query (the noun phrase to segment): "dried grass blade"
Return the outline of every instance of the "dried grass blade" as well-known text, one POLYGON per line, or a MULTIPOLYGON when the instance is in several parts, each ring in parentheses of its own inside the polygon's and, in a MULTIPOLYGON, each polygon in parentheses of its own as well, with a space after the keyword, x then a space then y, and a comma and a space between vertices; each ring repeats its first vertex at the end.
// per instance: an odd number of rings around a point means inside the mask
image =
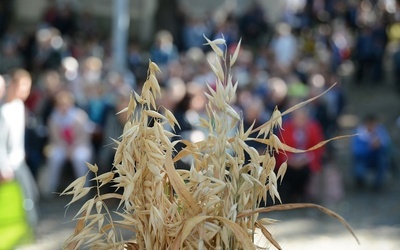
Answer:
POLYGON ((126 107, 124 108, 115 114, 118 115, 120 114, 128 111, 128 107, 126 107))
MULTIPOLYGON (((353 135, 345 135, 343 136, 338 136, 321 142, 308 149, 303 150, 294 148, 285 144, 282 143, 282 149, 286 152, 298 153, 302 153, 315 150, 319 148, 332 141, 340 139, 349 138, 355 136, 353 135)), ((258 141, 257 139, 256 141, 258 141)))
POLYGON ((167 148, 165 163, 166 167, 167 174, 172 186, 178 195, 182 200, 188 207, 188 211, 191 215, 195 215, 200 213, 202 210, 197 203, 197 202, 191 195, 182 179, 176 171, 171 157, 172 153, 172 152, 171 148, 167 148))
POLYGON ((82 176, 78 178, 70 184, 69 184, 67 188, 65 188, 63 192, 59 195, 64 195, 67 191, 76 187, 76 186, 83 187, 84 184, 86 180, 86 175, 85 175, 83 176, 82 176))
POLYGON ((80 199, 87 195, 91 189, 90 187, 84 187, 86 188, 82 188, 79 193, 75 193, 72 199, 67 205, 68 206, 80 199))
POLYGON ((125 243, 124 245, 124 249, 127 250, 138 250, 140 249, 138 244, 133 242, 128 242, 130 243, 125 243))
POLYGON ((242 39, 240 39, 237 45, 233 55, 231 58, 230 62, 230 66, 232 67, 236 61, 236 60, 238 56, 241 45, 241 43, 242 39))
POLYGON ((184 226, 173 245, 172 249, 181 249, 183 242, 197 225, 206 220, 216 220, 220 221, 225 224, 225 226, 231 230, 235 236, 236 240, 241 243, 243 249, 255 249, 255 245, 253 244, 246 231, 238 224, 226 218, 218 216, 210 216, 201 215, 190 218, 186 221, 184 226))
POLYGON ((265 127, 269 126, 277 121, 283 116, 292 112, 298 109, 315 100, 319 98, 324 95, 334 87, 338 83, 335 83, 322 93, 316 96, 305 101, 299 103, 286 110, 285 112, 281 113, 281 115, 276 117, 273 119, 271 119, 265 123, 256 128, 252 131, 252 133, 257 132, 264 128, 265 127))
POLYGON ((285 162, 287 161, 283 162, 280 166, 278 170, 277 177, 276 177, 277 179, 281 178, 280 181, 281 184, 282 182, 287 169, 287 162, 285 162))
POLYGON ((335 83, 322 93, 305 101, 299 103, 291 107, 285 111, 283 112, 281 116, 283 116, 292 112, 298 109, 315 100, 326 94, 328 92, 335 86, 336 86, 337 83, 335 83))
POLYGON ((233 235, 235 235, 236 240, 241 243, 242 249, 256 249, 256 247, 248 236, 247 232, 238 224, 230 220, 225 218, 226 217, 221 217, 213 216, 212 219, 216 219, 220 221, 226 225, 229 229, 233 231, 233 235))
MULTIPOLYGON (((279 146, 284 152, 299 153, 303 153, 317 149, 332 141, 342 139, 353 137, 355 135, 345 135, 341 136, 337 136, 321 142, 315 145, 310 148, 306 149, 297 149, 288 145, 284 144, 285 143, 280 143, 279 146)), ((270 139, 256 138, 249 138, 245 141, 254 141, 267 145, 272 145, 273 143, 274 142, 270 139)))
POLYGON ((100 200, 112 199, 116 199, 120 200, 124 197, 120 194, 116 193, 106 193, 108 194, 103 194, 97 197, 96 196, 95 202, 96 202, 100 200))
POLYGON ((204 37, 207 41, 208 42, 204 45, 210 45, 213 50, 219 57, 223 57, 223 52, 217 45, 218 43, 218 45, 222 44, 221 41, 221 39, 217 39, 213 41, 209 40, 205 35, 203 35, 204 37))
POLYGON ((193 153, 188 150, 182 149, 184 150, 182 150, 174 157, 173 162, 176 162, 185 157, 192 154, 193 153))
MULTIPOLYGON (((85 220, 86 219, 82 218, 78 220, 74 230, 73 236, 75 236, 77 235, 84 229, 85 225, 85 220)), ((68 242, 68 243, 65 248, 65 249, 69 250, 76 249, 76 248, 78 245, 79 241, 75 240, 76 241, 68 242)), ((85 211, 82 215, 82 217, 84 217, 86 216, 86 212, 85 211)))
POLYGON ((276 211, 283 211, 296 209, 303 208, 315 208, 336 219, 344 225, 350 232, 356 240, 359 245, 361 243, 360 242, 350 225, 347 223, 345 219, 336 213, 331 210, 324 207, 320 205, 309 203, 292 203, 288 204, 281 204, 268 207, 258 208, 257 208, 253 210, 245 210, 238 214, 237 218, 241 218, 245 217, 250 216, 257 213, 264 213, 276 211))
POLYGON ((279 250, 283 249, 282 248, 279 244, 273 237, 272 235, 260 222, 256 221, 255 224, 256 227, 260 229, 263 234, 268 240, 271 244, 272 244, 279 250))

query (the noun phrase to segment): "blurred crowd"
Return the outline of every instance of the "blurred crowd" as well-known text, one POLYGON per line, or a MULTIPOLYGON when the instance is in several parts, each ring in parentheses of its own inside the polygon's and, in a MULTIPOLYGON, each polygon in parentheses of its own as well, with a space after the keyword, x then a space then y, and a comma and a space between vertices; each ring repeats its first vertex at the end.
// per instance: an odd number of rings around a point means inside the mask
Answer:
MULTIPOLYGON (((223 37, 226 41, 228 51, 233 52, 241 38, 242 44, 239 57, 232 70, 234 77, 239 83, 235 107, 242 111, 244 122, 249 127, 255 119, 258 124, 267 121, 275 107, 283 111, 294 104, 318 95, 336 83, 335 87, 322 97, 311 103, 307 108, 286 117, 285 130, 280 136, 292 146, 304 149, 311 147, 317 142, 336 135, 339 118, 347 101, 341 78, 350 65, 354 65, 353 84, 381 84, 384 78, 383 61, 388 58, 396 74, 392 76, 400 85, 400 4, 393 0, 310 0, 299 1, 289 0, 278 23, 271 23, 266 12, 259 4, 252 4, 243 14, 227 13, 200 18, 183 13, 178 34, 173 34, 168 29, 156 31, 152 45, 143 45, 134 40, 130 40, 126 58, 128 72, 113 71, 110 37, 105 35, 90 12, 79 12, 68 5, 49 4, 36 30, 23 33, 11 25, 0 31, 0 74, 7 77, 14 68, 23 68, 31 74, 32 86, 29 97, 25 101, 26 110, 25 123, 25 151, 27 164, 46 196, 59 188, 60 175, 64 167, 69 166, 76 177, 86 174, 85 162, 98 163, 101 172, 111 169, 115 145, 111 139, 121 135, 125 119, 124 114, 116 115, 127 103, 132 90, 139 92, 146 77, 149 58, 158 64, 163 72, 158 78, 164 93, 159 103, 172 111, 181 125, 178 135, 191 140, 201 140, 205 134, 198 125, 199 118, 205 115, 207 83, 213 86, 215 78, 207 61, 216 59, 205 44, 204 35, 211 40, 223 37), (39 178, 39 173, 45 173, 46 178, 39 178)), ((313 152, 294 155, 285 155, 288 165, 286 184, 282 190, 285 201, 295 200, 305 194, 313 174, 321 170, 332 159, 334 150, 325 148, 313 152)))

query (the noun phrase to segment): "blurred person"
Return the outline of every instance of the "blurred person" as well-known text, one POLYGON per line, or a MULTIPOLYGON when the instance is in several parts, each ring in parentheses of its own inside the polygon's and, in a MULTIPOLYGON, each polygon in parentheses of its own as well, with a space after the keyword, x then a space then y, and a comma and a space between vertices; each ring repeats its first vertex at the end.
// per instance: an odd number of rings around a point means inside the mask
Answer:
POLYGON ((59 9, 55 0, 48 0, 47 3, 47 5, 44 10, 42 14, 42 21, 49 25, 54 26, 56 21, 59 17, 60 13, 59 9))
POLYGON ((124 77, 124 75, 118 72, 114 71, 108 71, 106 77, 105 84, 106 90, 105 88, 106 93, 105 95, 106 103, 109 105, 115 105, 118 101, 119 96, 121 91, 125 91, 129 93, 134 89, 124 77))
POLYGON ((55 18, 54 23, 54 27, 55 27, 60 31, 62 35, 71 37, 76 33, 77 29, 77 17, 71 2, 65 2, 58 11, 58 13, 55 18))
POLYGON ((309 24, 309 20, 306 19, 312 18, 311 17, 310 13, 306 13, 304 12, 308 9, 306 7, 307 1, 303 0, 287 0, 285 4, 283 16, 283 20, 286 22, 292 27, 296 29, 300 29, 303 28, 309 24))
POLYGON ((178 52, 177 47, 175 46, 172 34, 168 31, 164 30, 160 30, 156 35, 155 41, 151 48, 150 49, 150 56, 153 62, 154 62, 159 65, 159 67, 163 70, 170 62, 178 60, 179 55, 178 52))
POLYGON ((81 75, 83 79, 82 80, 84 81, 84 85, 94 85, 100 82, 102 74, 103 67, 103 63, 101 59, 97 57, 93 56, 88 56, 83 62, 81 75))
MULTIPOLYGON (((92 10, 86 9, 84 9, 80 11, 79 15, 76 15, 76 19, 78 19, 74 21, 76 22, 75 27, 79 32, 79 35, 83 35, 85 37, 92 38, 98 36, 99 36, 99 30, 100 28, 97 21, 95 16, 92 10)), ((74 31, 75 35, 76 36, 78 32, 74 31)))
MULTIPOLYGON (((337 121, 339 114, 339 109, 340 93, 340 87, 338 86, 337 88, 333 89, 319 98, 310 103, 311 108, 313 117, 320 123, 323 129, 326 138, 332 137, 336 129, 337 125, 337 121)), ((309 98, 313 98, 323 93, 327 88, 324 77, 320 74, 311 74, 308 81, 309 89, 309 98)))
POLYGON ((370 79, 370 77, 373 81, 377 81, 381 80, 382 74, 382 61, 385 50, 386 43, 387 39, 385 31, 383 29, 382 25, 377 25, 374 27, 368 26, 361 29, 361 32, 357 39, 355 46, 355 57, 357 64, 357 68, 355 74, 356 79, 357 83, 361 83, 365 78, 370 79))
POLYGON ((114 92, 115 98, 113 102, 108 105, 105 112, 105 120, 104 124, 103 135, 101 145, 96 156, 98 163, 99 168, 99 172, 102 173, 110 171, 114 158, 116 145, 113 140, 117 140, 122 135, 124 126, 127 121, 128 117, 128 113, 126 112, 118 113, 122 110, 128 106, 130 98, 131 93, 131 89, 126 85, 122 85, 115 89, 114 92))
MULTIPOLYGON (((211 40, 222 38, 224 39, 228 48, 232 48, 230 47, 235 46, 239 40, 239 33, 237 25, 231 13, 226 13, 227 16, 215 23, 213 34, 211 37, 212 38, 211 40)), ((221 48, 224 49, 223 45, 221 48)))
POLYGON ((62 55, 61 54, 61 50, 63 43, 59 30, 55 28, 51 27, 52 28, 42 28, 36 31, 35 37, 36 35, 35 45, 33 49, 33 65, 34 69, 38 72, 49 69, 58 69, 61 64, 62 55))
MULTIPOLYGON (((177 77, 172 77, 167 80, 166 85, 162 90, 162 94, 163 98, 160 101, 160 105, 164 107, 173 113, 175 117, 179 124, 179 126, 172 127, 166 124, 166 128, 177 135, 173 137, 170 140, 175 141, 180 139, 191 140, 193 129, 192 124, 190 123, 186 114, 189 108, 192 96, 188 93, 187 88, 185 82, 181 78, 177 77)), ((177 168, 184 169, 190 169, 190 164, 189 164, 183 160, 177 161, 177 168)), ((182 143, 177 143, 175 147, 177 154, 186 146, 182 143)))
POLYGON ((86 174, 88 170, 86 164, 88 162, 92 159, 92 152, 90 126, 89 118, 85 111, 75 106, 73 95, 68 90, 63 90, 56 95, 55 102, 55 108, 50 116, 48 125, 49 129, 49 140, 47 156, 47 162, 48 180, 46 194, 47 198, 51 193, 56 192, 59 185, 60 175, 64 166, 67 161, 71 163, 75 177, 77 178, 86 174))
POLYGON ((273 38, 271 42, 270 46, 273 52, 277 68, 282 74, 286 73, 290 71, 296 58, 298 50, 298 42, 296 37, 292 33, 291 27, 286 23, 281 23, 277 25, 276 35, 273 38))
POLYGON ((6 41, 1 45, 0 60, 1 61, 0 66, 0 74, 5 74, 9 71, 15 68, 20 68, 24 66, 24 59, 20 53, 19 52, 16 44, 11 41, 6 41))
POLYGON ((2 4, 0 4, 0 37, 2 37, 5 33, 11 22, 12 18, 11 18, 13 14, 12 15, 13 6, 9 4, 5 4, 5 2, 2 2, 2 4))
POLYGON ((94 89, 97 89, 102 81, 103 73, 103 63, 101 59, 94 56, 84 57, 81 64, 78 60, 71 56, 63 59, 61 63, 61 73, 58 77, 62 83, 67 89, 71 91, 75 99, 75 104, 79 107, 86 110, 89 109, 89 100, 95 93, 94 89))
MULTIPOLYGON (((278 188, 283 203, 296 202, 313 197, 307 197, 307 189, 312 177, 322 169, 322 159, 324 152, 324 148, 319 148, 312 151, 301 153, 280 152, 277 156, 277 168, 285 161, 287 161, 287 170, 281 184, 278 188)), ((316 145, 324 139, 323 131, 320 124, 311 117, 309 108, 304 107, 292 112, 284 124, 279 136, 282 142, 297 149, 306 150, 316 145)))
MULTIPOLYGON (((215 76, 209 66, 207 60, 204 59, 199 63, 198 68, 196 72, 194 72, 193 79, 192 83, 195 84, 199 85, 199 87, 205 87, 208 82, 211 86, 215 86, 215 82, 216 80, 215 76)), ((206 56, 206 59, 213 60, 215 60, 215 57, 211 58, 209 52, 206 56)))
POLYGON ((203 140, 209 131, 205 128, 200 125, 200 118, 207 118, 206 104, 207 106, 207 99, 205 95, 206 87, 204 83, 202 84, 193 81, 188 83, 186 87, 189 95, 191 96, 188 109, 185 114, 185 117, 192 127, 193 131, 192 132, 187 139, 191 141, 196 142, 203 140))
MULTIPOLYGON (((253 128, 256 128, 266 122, 268 117, 270 116, 269 112, 265 108, 263 100, 259 97, 251 93, 242 93, 241 99, 246 99, 241 102, 244 104, 243 109, 243 123, 244 131, 246 131, 254 124, 253 128)), ((246 144, 256 149, 260 154, 265 152, 266 148, 265 144, 254 141, 247 141, 246 144)), ((246 158, 246 162, 249 162, 250 159, 248 154, 245 152, 246 158)), ((256 137, 258 132, 254 132, 256 133, 250 134, 250 137, 256 137)))
POLYGON ((127 55, 128 66, 132 73, 136 76, 140 75, 141 71, 143 71, 144 58, 143 53, 139 44, 135 42, 133 42, 129 44, 128 57, 127 55))
MULTIPOLYGON (((7 151, 5 147, 3 147, 7 144, 5 143, 7 139, 7 132, 4 121, 3 117, 0 116, 0 126, 2 133, 0 133, 0 142, 2 146, 0 152, 0 182, 8 180, 13 178, 13 169, 7 164, 6 163, 7 155, 7 151)), ((4 104, 3 103, 3 98, 5 94, 6 90, 6 86, 5 79, 0 74, 0 105, 4 104)))
POLYGON ((252 83, 252 72, 255 67, 253 62, 254 58, 254 53, 253 55, 252 51, 246 49, 242 49, 236 63, 232 69, 234 77, 235 75, 235 80, 237 80, 240 87, 245 87, 252 83))
POLYGON ((6 90, 6 81, 2 75, 0 75, 0 104, 2 104, 4 95, 6 90))
POLYGON ((366 185, 368 172, 370 170, 374 171, 374 175, 373 186, 377 191, 383 187, 385 175, 389 167, 389 153, 391 140, 387 130, 375 114, 367 114, 360 125, 358 125, 356 129, 356 136, 352 139, 351 150, 353 158, 353 166, 354 176, 357 186, 361 188, 366 185))
POLYGON ((86 98, 85 93, 83 90, 84 88, 82 83, 82 79, 80 69, 80 65, 77 59, 72 56, 68 56, 68 57, 63 58, 61 65, 60 72, 60 78, 62 83, 66 85, 65 87, 69 90, 71 91, 75 98, 76 104, 80 106, 84 104, 86 102, 86 98))
POLYGON ((87 39, 85 43, 86 43, 86 47, 85 49, 87 56, 92 56, 98 58, 102 60, 105 58, 105 49, 101 42, 101 41, 98 37, 94 36, 87 39))
POLYGON ((251 45, 258 45, 262 44, 264 38, 268 31, 268 27, 267 18, 266 14, 260 4, 255 1, 245 12, 242 17, 239 18, 238 23, 239 28, 241 35, 243 38, 243 43, 251 45))
POLYGON ((55 94, 62 86, 60 76, 56 70, 48 70, 43 72, 39 75, 39 79, 33 87, 32 86, 31 92, 28 98, 25 102, 26 108, 25 144, 26 152, 26 160, 28 165, 31 170, 34 177, 38 180, 41 168, 44 162, 44 156, 43 154, 44 148, 48 140, 48 135, 47 122, 54 107, 54 102, 55 94))
POLYGON ((282 79, 277 77, 272 77, 268 79, 267 85, 268 89, 266 98, 264 98, 264 101, 267 108, 271 111, 276 107, 277 107, 281 110, 283 109, 282 108, 286 106, 285 103, 287 100, 288 87, 286 82, 282 79))
POLYGON ((188 94, 187 88, 184 82, 181 78, 177 77, 172 77, 167 80, 166 85, 163 89, 163 97, 160 101, 160 105, 171 111, 174 115, 178 122, 180 126, 175 128, 175 132, 177 135, 181 135, 186 132, 191 131, 192 127, 185 115, 186 111, 189 109, 190 99, 190 94, 188 94))
POLYGON ((395 87, 400 94, 400 42, 398 42, 396 50, 393 55, 392 57, 393 62, 393 66, 394 80, 395 87))
POLYGON ((384 75, 384 71, 383 68, 384 62, 383 62, 386 50, 386 46, 388 42, 387 26, 382 19, 378 19, 373 25, 372 29, 372 33, 374 45, 374 62, 372 72, 372 79, 375 81, 381 81, 384 75))
POLYGON ((86 109, 88 106, 90 91, 95 86, 100 84, 103 74, 103 61, 97 57, 91 56, 86 58, 85 58, 81 66, 80 71, 77 77, 78 78, 71 83, 71 89, 75 97, 76 105, 84 109, 86 109))
POLYGON ((204 44, 204 37, 202 36, 210 37, 211 33, 211 28, 209 24, 207 24, 206 20, 201 19, 194 17, 188 17, 188 19, 185 23, 182 31, 183 33, 183 40, 184 50, 188 50, 192 48, 197 48, 204 49, 203 42, 204 44))
POLYGON ((9 73, 8 85, 6 89, 6 95, 0 110, 1 135, 0 138, 0 173, 0 179, 5 180, 16 180, 21 187, 23 195, 23 207, 26 213, 28 222, 31 228, 34 230, 38 222, 37 204, 38 198, 38 192, 36 184, 29 169, 26 164, 25 159, 26 154, 24 145, 25 131, 25 109, 24 102, 29 95, 32 81, 29 72, 23 69, 15 69, 9 73))
POLYGON ((108 104, 106 97, 106 93, 105 86, 101 83, 92 86, 88 86, 87 93, 88 102, 85 110, 88 114, 89 118, 93 125, 93 130, 91 138, 92 138, 92 144, 94 148, 95 153, 100 149, 101 145, 103 134, 104 125, 106 116, 106 111, 108 104))
MULTIPOLYGON (((73 84, 79 75, 79 64, 77 60, 74 57, 71 56, 63 58, 61 65, 61 73, 62 77, 66 83, 71 84, 73 84)), ((75 86, 71 87, 73 92, 75 86)))
MULTIPOLYGON (((166 86, 163 89, 163 94, 164 98, 160 104, 173 113, 175 117, 179 124, 179 127, 174 128, 176 136, 179 137, 181 136, 185 139, 189 139, 192 130, 192 126, 185 115, 188 110, 190 105, 191 97, 187 90, 186 84, 181 78, 177 77, 172 77, 168 79, 166 86)), ((181 149, 182 145, 178 145, 178 151, 181 149)), ((179 139, 175 137, 171 139, 173 140, 179 139)))
POLYGON ((56 100, 56 94, 64 88, 64 84, 60 77, 59 73, 54 70, 43 71, 39 78, 37 83, 37 87, 32 90, 37 91, 37 95, 39 95, 40 99, 36 106, 35 111, 39 118, 41 123, 47 126, 50 115, 54 108, 56 100))
POLYGON ((187 50, 183 57, 181 59, 181 63, 183 70, 182 79, 186 82, 190 82, 198 71, 200 67, 203 63, 205 58, 205 56, 204 52, 200 48, 194 47, 188 50, 187 50))
POLYGON ((161 76, 158 76, 161 85, 165 84, 167 85, 170 78, 182 78, 185 72, 184 73, 184 68, 182 63, 179 61, 175 61, 170 63, 169 63, 167 67, 166 76, 165 75, 163 80, 161 76))
POLYGON ((325 94, 322 98, 326 101, 327 105, 327 109, 328 115, 332 122, 329 126, 328 131, 330 137, 334 134, 338 128, 338 121, 340 116, 342 115, 347 102, 346 92, 342 83, 338 79, 338 74, 332 74, 327 76, 327 80, 324 88, 325 90, 330 87, 334 84, 336 84, 335 87, 325 94))

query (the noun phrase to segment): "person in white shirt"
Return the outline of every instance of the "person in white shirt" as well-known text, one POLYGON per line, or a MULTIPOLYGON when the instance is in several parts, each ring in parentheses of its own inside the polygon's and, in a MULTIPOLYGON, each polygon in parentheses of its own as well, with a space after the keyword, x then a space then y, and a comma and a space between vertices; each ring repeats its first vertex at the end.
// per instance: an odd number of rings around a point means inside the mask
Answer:
MULTIPOLYGON (((1 130, 0 137, 0 183, 4 181, 12 180, 14 176, 12 168, 8 165, 7 146, 8 129, 7 127, 4 119, 1 113, 0 111, 0 132, 1 130)), ((6 84, 4 78, 0 74, 0 104, 2 104, 3 99, 6 89, 6 84)))
MULTIPOLYGON (((5 122, 0 111, 0 132, 1 130, 0 137, 0 183, 4 181, 6 181, 12 179, 14 175, 12 169, 8 164, 7 150, 6 145, 7 147, 7 143, 5 143, 7 140, 8 130, 6 126, 5 127, 5 122)), ((0 102, 2 105, 2 100, 4 96, 6 88, 4 77, 0 75, 0 102)))
POLYGON ((37 209, 38 191, 35 181, 25 161, 25 108, 24 101, 29 97, 32 81, 29 72, 23 69, 16 69, 10 72, 9 84, 6 88, 6 95, 3 103, 0 109, 0 127, 1 133, 0 140, 0 161, 1 175, 0 179, 7 180, 11 180, 15 179, 21 185, 24 195, 23 206, 27 213, 28 221, 33 228, 36 226, 38 219, 37 209))
POLYGON ((67 160, 69 160, 73 168, 76 179, 86 174, 88 170, 86 163, 91 161, 93 152, 92 149, 91 140, 90 121, 86 112, 83 110, 75 106, 75 102, 74 97, 70 91, 64 90, 55 95, 56 105, 50 116, 48 124, 49 132, 49 151, 47 157, 48 178, 47 189, 47 195, 56 192, 59 184, 60 175, 67 160))

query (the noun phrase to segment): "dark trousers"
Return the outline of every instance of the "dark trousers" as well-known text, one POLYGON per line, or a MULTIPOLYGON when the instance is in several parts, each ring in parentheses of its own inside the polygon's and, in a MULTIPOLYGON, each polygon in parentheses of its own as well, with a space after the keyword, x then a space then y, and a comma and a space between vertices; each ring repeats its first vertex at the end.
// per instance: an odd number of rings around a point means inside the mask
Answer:
POLYGON ((306 188, 310 180, 311 175, 311 171, 308 166, 304 166, 300 168, 296 169, 288 165, 288 167, 282 182, 278 187, 278 191, 281 197, 282 203, 286 203, 299 202, 303 200, 305 194, 306 188))

